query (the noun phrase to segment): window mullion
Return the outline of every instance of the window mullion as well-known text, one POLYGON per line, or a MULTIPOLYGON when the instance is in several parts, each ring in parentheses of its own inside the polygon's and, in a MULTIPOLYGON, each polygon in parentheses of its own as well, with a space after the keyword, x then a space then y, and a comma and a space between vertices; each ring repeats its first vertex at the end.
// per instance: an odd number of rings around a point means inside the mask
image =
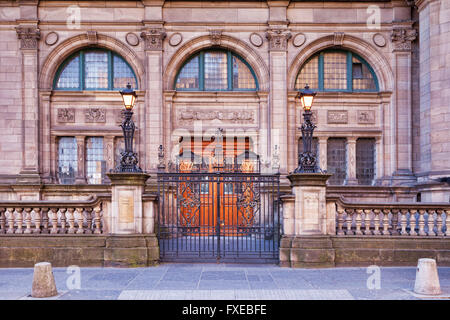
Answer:
POLYGON ((320 53, 318 57, 318 70, 319 80, 318 78, 319 86, 319 91, 324 91, 324 57, 323 53, 320 53))
POLYGON ((108 51, 108 88, 109 90, 113 90, 113 63, 112 52, 110 51, 108 51))
POLYGON ((347 52, 347 90, 351 92, 352 90, 353 92, 353 67, 352 56, 351 52, 347 52))
POLYGON ((79 74, 80 80, 79 89, 81 90, 85 90, 85 78, 84 61, 84 51, 81 51, 80 54, 80 64, 79 74))
POLYGON ((200 91, 204 91, 205 90, 204 81, 205 80, 204 77, 205 76, 204 71, 205 73, 204 66, 204 52, 201 52, 199 55, 198 60, 199 58, 199 89, 200 91))
POLYGON ((233 90, 233 71, 232 56, 230 51, 228 51, 227 54, 227 73, 228 73, 227 77, 228 85, 228 89, 229 91, 233 90))

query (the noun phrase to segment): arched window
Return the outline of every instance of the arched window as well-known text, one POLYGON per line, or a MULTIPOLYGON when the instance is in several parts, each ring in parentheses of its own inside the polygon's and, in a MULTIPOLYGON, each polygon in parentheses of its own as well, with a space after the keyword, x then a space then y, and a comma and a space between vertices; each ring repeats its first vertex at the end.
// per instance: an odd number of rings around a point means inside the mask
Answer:
POLYGON ((182 67, 178 73, 174 86, 176 90, 207 91, 254 91, 258 89, 258 84, 254 72, 246 61, 239 56, 230 51, 216 50, 208 50, 199 52, 189 59, 182 67))
POLYGON ((297 77, 295 85, 296 89, 303 89, 307 83, 310 88, 319 91, 363 92, 375 92, 379 90, 377 78, 373 70, 366 61, 356 54, 349 51, 329 49, 319 52, 312 56, 302 67, 297 77))
POLYGON ((137 87, 137 79, 132 69, 124 59, 114 52, 108 50, 89 48, 77 52, 71 56, 61 65, 56 74, 53 88, 59 90, 119 90, 125 88, 129 82, 135 90, 137 87))

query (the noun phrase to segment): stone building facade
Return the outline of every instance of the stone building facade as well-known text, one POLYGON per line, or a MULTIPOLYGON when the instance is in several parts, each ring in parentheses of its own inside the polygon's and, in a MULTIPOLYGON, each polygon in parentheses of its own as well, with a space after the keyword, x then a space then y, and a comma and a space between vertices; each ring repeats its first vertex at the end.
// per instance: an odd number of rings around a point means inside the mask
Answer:
POLYGON ((450 0, 309 1, 185 1, 153 0, 131 1, 58 1, 13 0, 0 2, 0 120, 2 131, 0 142, 0 197, 5 200, 87 199, 93 194, 111 193, 106 173, 116 166, 122 140, 121 122, 123 105, 115 81, 132 80, 138 95, 133 118, 137 126, 135 142, 141 168, 153 176, 147 182, 146 190, 155 190, 154 175, 160 162, 158 146, 164 146, 166 164, 174 158, 187 136, 206 141, 221 127, 230 141, 244 140, 243 147, 260 154, 265 172, 280 171, 284 185, 288 186, 287 174, 297 167, 297 155, 301 146, 301 112, 295 100, 296 94, 304 85, 301 73, 305 69, 305 79, 317 82, 317 95, 313 106, 316 129, 314 133, 321 168, 341 177, 328 185, 328 192, 356 200, 375 201, 449 201, 450 153, 450 0), (66 80, 77 84, 70 89, 61 84, 66 80), (363 80, 371 81, 369 86, 357 86, 363 80), (189 89, 191 79, 200 83, 189 89))

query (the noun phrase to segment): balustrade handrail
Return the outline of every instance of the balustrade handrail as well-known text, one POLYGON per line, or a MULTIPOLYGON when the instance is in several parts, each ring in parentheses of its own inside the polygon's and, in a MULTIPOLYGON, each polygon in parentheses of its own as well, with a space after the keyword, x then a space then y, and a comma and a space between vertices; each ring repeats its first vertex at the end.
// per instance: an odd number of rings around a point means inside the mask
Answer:
POLYGON ((24 200, 0 200, 0 207, 4 208, 7 207, 38 207, 81 207, 95 206, 106 200, 111 200, 111 194, 98 194, 86 200, 24 200))
POLYGON ((442 202, 351 202, 346 199, 342 196, 338 197, 331 196, 327 196, 327 201, 335 201, 337 204, 346 209, 437 209, 450 210, 450 203, 442 202))

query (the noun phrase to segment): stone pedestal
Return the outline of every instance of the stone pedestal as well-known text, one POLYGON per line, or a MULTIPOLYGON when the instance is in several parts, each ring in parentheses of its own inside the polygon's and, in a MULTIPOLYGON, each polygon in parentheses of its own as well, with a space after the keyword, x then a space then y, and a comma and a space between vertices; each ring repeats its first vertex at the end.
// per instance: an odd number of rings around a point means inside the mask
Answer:
POLYGON ((112 205, 110 223, 110 232, 114 234, 130 234, 143 233, 143 207, 142 196, 146 180, 151 176, 144 173, 108 173, 107 175, 111 181, 112 191, 112 205))
MULTIPOLYGON (((327 221, 326 198, 326 182, 331 175, 332 174, 312 173, 295 173, 287 176, 291 183, 292 191, 295 197, 294 212, 294 235, 316 235, 327 234, 327 221)), ((332 219, 335 219, 334 214, 332 219)))
POLYGON ((34 271, 32 287, 32 292, 31 296, 35 298, 43 298, 55 296, 58 294, 56 287, 54 278, 52 270, 52 265, 48 262, 41 262, 34 265, 34 271))

